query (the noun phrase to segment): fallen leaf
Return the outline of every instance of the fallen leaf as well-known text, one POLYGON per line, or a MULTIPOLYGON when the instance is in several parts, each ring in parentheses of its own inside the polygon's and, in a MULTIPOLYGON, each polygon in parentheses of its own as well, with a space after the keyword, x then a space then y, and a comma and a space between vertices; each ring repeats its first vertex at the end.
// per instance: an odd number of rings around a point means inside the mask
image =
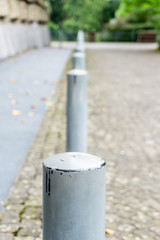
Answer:
POLYGON ((15 100, 11 100, 11 104, 12 106, 16 105, 16 101, 15 100))
POLYGON ((37 106, 33 104, 34 105, 31 105, 32 110, 33 109, 36 109, 37 107, 37 106))
POLYGON ((25 124, 27 122, 25 121, 27 120, 23 119, 22 118, 21 123, 25 124))
POLYGON ((21 111, 17 110, 12 110, 12 115, 14 116, 18 116, 22 114, 21 111))
POLYGON ((12 83, 16 83, 18 81, 15 79, 10 79, 11 84, 12 83))
POLYGON ((106 112, 106 108, 104 106, 102 109, 102 112, 106 112))
POLYGON ((34 116, 33 115, 33 112, 29 112, 28 115, 30 117, 34 116))
POLYGON ((105 232, 107 235, 112 236, 114 233, 115 232, 109 229, 106 229, 105 232))
POLYGON ((43 97, 42 99, 41 97, 41 101, 46 101, 47 99, 43 97))

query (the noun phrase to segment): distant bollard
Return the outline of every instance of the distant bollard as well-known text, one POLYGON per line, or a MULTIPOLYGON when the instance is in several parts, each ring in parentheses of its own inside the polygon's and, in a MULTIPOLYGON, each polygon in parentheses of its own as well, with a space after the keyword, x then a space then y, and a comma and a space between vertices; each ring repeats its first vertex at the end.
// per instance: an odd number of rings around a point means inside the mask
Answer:
POLYGON ((77 41, 80 42, 84 42, 85 40, 84 32, 81 30, 79 30, 77 36, 77 41))
POLYGON ((59 30, 58 33, 59 44, 59 48, 62 48, 63 35, 63 31, 61 30, 59 30))
POLYGON ((83 42, 78 42, 75 49, 75 52, 80 52, 84 53, 85 49, 84 44, 83 42))
POLYGON ((81 52, 76 52, 78 53, 74 53, 72 57, 72 69, 85 69, 85 54, 81 52))
POLYGON ((105 240, 105 179, 106 171, 105 162, 101 159, 92 155, 81 153, 74 152, 70 153, 61 153, 49 158, 44 161, 43 168, 43 240, 63 240, 61 239, 70 240, 105 240))
POLYGON ((67 93, 67 152, 87 152, 87 128, 88 110, 87 97, 88 75, 87 71, 78 69, 75 69, 68 72, 67 77, 68 86, 67 93))

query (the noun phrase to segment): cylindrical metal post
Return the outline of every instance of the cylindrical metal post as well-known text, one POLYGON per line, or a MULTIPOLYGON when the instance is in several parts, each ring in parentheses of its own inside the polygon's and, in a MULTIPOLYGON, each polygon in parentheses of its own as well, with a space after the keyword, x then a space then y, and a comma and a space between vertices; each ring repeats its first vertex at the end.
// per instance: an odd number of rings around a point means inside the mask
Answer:
POLYGON ((78 42, 75 49, 75 52, 80 52, 84 53, 85 49, 84 47, 84 43, 82 42, 78 42))
POLYGON ((63 31, 61 30, 59 30, 58 33, 59 44, 59 48, 62 48, 63 35, 63 31))
POLYGON ((85 54, 81 52, 76 52, 78 53, 74 53, 72 57, 72 68, 75 69, 85 69, 85 54))
POLYGON ((79 30, 77 36, 77 41, 80 42, 84 42, 85 41, 84 32, 81 30, 79 30))
POLYGON ((67 75, 68 84, 67 95, 67 152, 87 152, 87 121, 88 115, 87 110, 88 112, 87 96, 88 74, 85 70, 75 69, 70 71, 69 71, 67 75))
POLYGON ((106 171, 105 162, 101 159, 92 155, 81 153, 64 153, 58 154, 45 160, 43 166, 43 240, 105 240, 105 177, 106 171))

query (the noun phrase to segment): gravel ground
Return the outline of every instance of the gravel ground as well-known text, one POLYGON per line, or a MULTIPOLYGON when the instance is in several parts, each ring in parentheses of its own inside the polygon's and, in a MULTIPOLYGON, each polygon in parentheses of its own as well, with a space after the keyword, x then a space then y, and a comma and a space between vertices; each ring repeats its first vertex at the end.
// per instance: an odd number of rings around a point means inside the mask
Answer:
POLYGON ((88 68, 90 73, 89 94, 90 115, 89 124, 89 152, 102 157, 107 161, 107 186, 106 191, 107 195, 106 206, 106 226, 114 231, 114 235, 109 238, 112 240, 133 240, 131 239, 139 240, 143 239, 148 240, 160 240, 160 207, 159 203, 160 197, 160 173, 159 169, 160 159, 160 104, 159 91, 160 83, 159 79, 160 73, 159 63, 160 57, 160 53, 153 51, 143 51, 103 50, 88 51, 88 68))
MULTIPOLYGON (((111 240, 160 240, 160 207, 159 203, 160 195, 159 191, 160 187, 159 160, 160 151, 159 147, 160 137, 160 127, 159 120, 160 116, 159 79, 160 72, 159 63, 160 54, 155 51, 147 49, 142 51, 117 49, 93 49, 87 51, 87 66, 90 75, 89 82, 89 153, 97 155, 105 159, 107 163, 106 182, 106 228, 115 232, 110 236, 106 234, 106 239, 111 240)), ((65 73, 55 95, 48 106, 48 108, 38 134, 30 150, 12 191, 4 212, 0 226, 0 240, 37 240, 41 239, 41 220, 42 216, 41 209, 41 160, 58 152, 63 152, 65 149, 65 122, 66 84, 65 73)))

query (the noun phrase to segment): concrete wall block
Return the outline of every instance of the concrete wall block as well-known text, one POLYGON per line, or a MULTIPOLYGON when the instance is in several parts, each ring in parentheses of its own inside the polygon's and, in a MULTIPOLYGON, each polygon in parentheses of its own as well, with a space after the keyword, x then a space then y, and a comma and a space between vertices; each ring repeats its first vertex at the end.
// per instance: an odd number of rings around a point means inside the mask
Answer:
POLYGON ((45 25, 43 26, 44 30, 45 42, 45 44, 43 45, 48 46, 50 43, 50 32, 47 26, 45 25))
POLYGON ((33 21, 34 19, 34 15, 33 17, 34 13, 34 8, 33 4, 29 4, 28 7, 28 21, 33 21))
POLYGON ((50 33, 48 27, 46 25, 42 25, 43 39, 43 46, 48 46, 50 43, 50 33))
POLYGON ((49 21, 49 16, 47 12, 47 10, 46 12, 43 8, 43 21, 44 23, 49 21))
POLYGON ((44 46, 49 45, 50 39, 50 35, 47 26, 41 25, 48 20, 48 15, 45 8, 44 1, 40 1, 39 5, 37 1, 11 0, 0 0, 0 18, 3 18, 0 21, 0 59, 4 59, 15 55, 28 49, 33 48, 39 48, 44 46))
POLYGON ((8 15, 9 11, 9 7, 8 0, 0 0, 0 17, 6 17, 8 15))
POLYGON ((4 33, 4 37, 7 47, 7 57, 9 57, 14 56, 15 52, 13 41, 12 36, 12 23, 8 22, 4 22, 6 23, 3 23, 4 33))
POLYGON ((22 31, 23 41, 23 51, 27 50, 28 48, 28 24, 26 23, 21 25, 23 25, 23 31, 22 29, 23 33, 22 31))
POLYGON ((19 3, 20 13, 20 17, 19 15, 20 20, 25 21, 28 19, 28 4, 24 1, 20 1, 19 3))
POLYGON ((9 0, 9 16, 8 17, 13 20, 16 19, 18 19, 20 14, 20 2, 17 0, 9 0))
POLYGON ((28 48, 33 48, 34 46, 34 36, 32 35, 34 35, 33 31, 33 27, 31 26, 34 24, 29 24, 28 27, 28 40, 27 38, 28 44, 28 48))
POLYGON ((40 21, 40 17, 41 7, 37 5, 35 11, 35 18, 36 22, 39 22, 40 21))
POLYGON ((33 23, 32 26, 32 30, 33 34, 32 32, 33 40, 34 47, 39 48, 43 47, 43 44, 41 30, 41 26, 37 23, 33 23))
POLYGON ((4 31, 4 27, 3 23, 0 22, 0 59, 3 59, 7 57, 8 53, 7 45, 5 40, 4 31))
POLYGON ((12 23, 10 27, 11 37, 13 43, 14 55, 18 53, 19 53, 19 35, 17 29, 18 27, 16 23, 12 23))

